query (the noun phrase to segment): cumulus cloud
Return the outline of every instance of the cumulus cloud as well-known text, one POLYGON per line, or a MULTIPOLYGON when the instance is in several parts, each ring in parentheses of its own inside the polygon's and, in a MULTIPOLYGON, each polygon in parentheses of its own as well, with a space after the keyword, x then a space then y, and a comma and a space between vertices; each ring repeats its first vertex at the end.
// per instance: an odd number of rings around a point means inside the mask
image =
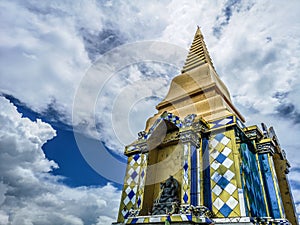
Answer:
POLYGON ((39 224, 43 225, 48 224, 101 224, 106 225, 114 220, 117 213, 120 195, 120 192, 110 184, 102 187, 85 187, 71 188, 66 186, 61 183, 62 177, 57 177, 48 173, 48 172, 57 167, 56 163, 47 159, 44 154, 41 148, 43 144, 56 136, 55 131, 50 125, 39 120, 33 122, 19 114, 16 109, 7 99, 0 97, 0 121, 1 125, 0 138, 0 224, 39 224))

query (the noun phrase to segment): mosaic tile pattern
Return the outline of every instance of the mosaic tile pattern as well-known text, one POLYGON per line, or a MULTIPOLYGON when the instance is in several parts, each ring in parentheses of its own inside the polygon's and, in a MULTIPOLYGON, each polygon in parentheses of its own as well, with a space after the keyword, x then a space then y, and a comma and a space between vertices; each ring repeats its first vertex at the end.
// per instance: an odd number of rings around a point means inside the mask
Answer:
POLYGON ((141 155, 141 170, 140 175, 139 186, 137 196, 137 208, 140 209, 141 209, 143 201, 143 197, 145 184, 146 173, 147 157, 148 154, 146 153, 141 155))
POLYGON ((229 116, 229 117, 224 118, 210 122, 210 129, 213 129, 228 125, 234 123, 234 118, 233 116, 229 116))
POLYGON ((210 219, 205 217, 198 217, 194 216, 191 214, 173 214, 175 215, 167 216, 169 215, 155 216, 151 216, 153 217, 147 216, 140 216, 133 218, 129 218, 124 222, 127 224, 149 223, 158 222, 164 222, 167 220, 170 222, 178 222, 191 221, 199 223, 211 224, 214 222, 210 219))
POLYGON ((147 139, 154 130, 159 122, 162 120, 166 120, 171 122, 175 124, 178 128, 181 128, 182 126, 182 122, 178 116, 172 114, 172 113, 165 112, 160 116, 162 117, 158 118, 149 130, 149 131, 146 135, 145 133, 144 139, 147 139))
POLYGON ((183 152, 184 150, 183 159, 183 167, 182 174, 183 172, 182 183, 182 203, 184 204, 188 204, 190 201, 189 191, 190 187, 189 176, 189 149, 188 144, 184 144, 184 147, 183 152))
POLYGON ((129 215, 129 211, 132 209, 137 209, 141 208, 143 199, 144 183, 145 183, 146 161, 147 155, 138 153, 128 158, 128 162, 125 180, 124 182, 124 186, 121 201, 120 208, 121 216, 124 218, 119 218, 122 220, 127 219, 129 215))
POLYGON ((234 217, 239 216, 240 212, 238 199, 237 186, 236 186, 233 156, 232 149, 231 138, 228 132, 221 133, 212 136, 210 140, 210 144, 211 178, 211 184, 213 196, 212 201, 213 208, 213 212, 219 217, 234 217))
POLYGON ((198 171, 197 164, 198 160, 197 149, 194 145, 191 145, 191 182, 191 189, 190 193, 191 199, 191 205, 196 206, 198 205, 198 171))
POLYGON ((269 153, 264 153, 266 154, 260 154, 259 156, 259 160, 262 172, 263 171, 262 175, 263 179, 264 187, 266 191, 266 200, 267 198, 269 208, 270 216, 274 218, 281 218, 284 216, 284 212, 282 212, 283 207, 282 206, 281 196, 277 186, 277 181, 276 177, 274 177, 276 174, 272 172, 273 161, 272 160, 268 154, 269 153))
POLYGON ((260 180, 260 176, 256 159, 255 154, 250 151, 247 144, 243 143, 242 143, 240 147, 240 152, 242 160, 242 166, 241 164, 242 174, 242 178, 243 184, 248 201, 246 202, 249 204, 248 207, 251 211, 251 215, 257 217, 265 217, 267 216, 266 207, 264 199, 263 188, 260 180))
MULTIPOLYGON (((212 211, 212 200, 211 187, 211 183, 210 178, 211 180, 210 170, 210 166, 209 145, 209 141, 207 138, 203 138, 202 141, 202 158, 201 162, 203 167, 203 201, 204 205, 208 207, 208 209, 212 211)), ((201 183, 198 184, 201 185, 201 183)))

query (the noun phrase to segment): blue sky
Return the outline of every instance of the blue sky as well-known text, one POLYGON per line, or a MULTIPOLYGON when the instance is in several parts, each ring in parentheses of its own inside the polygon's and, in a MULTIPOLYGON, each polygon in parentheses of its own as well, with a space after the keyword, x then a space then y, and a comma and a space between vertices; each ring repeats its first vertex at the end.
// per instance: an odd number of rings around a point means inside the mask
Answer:
POLYGON ((265 123, 269 126, 273 126, 292 166, 289 176, 297 208, 300 214, 300 158, 298 153, 300 132, 300 65, 299 61, 300 49, 300 22, 298 18, 300 2, 296 0, 286 2, 278 1, 233 0, 221 1, 72 1, 1 1, 0 74, 0 122, 1 126, 0 141, 0 224, 31 224, 55 224, 110 224, 116 218, 120 196, 120 191, 125 165, 122 153, 125 145, 137 138, 137 132, 144 129, 147 118, 156 113, 155 106, 167 93, 171 79, 180 72, 180 64, 185 58, 184 53, 191 43, 197 25, 200 25, 211 57, 217 72, 229 89, 233 102, 245 117, 247 125, 265 123), (147 51, 149 43, 163 43, 167 53, 174 50, 179 52, 174 63, 169 63, 165 60, 147 60, 156 54, 147 51), (133 46, 138 49, 145 60, 135 63, 133 53, 121 54, 127 46, 133 46), (132 62, 117 68, 108 62, 119 53, 118 62, 132 62), (95 71, 102 72, 96 77, 90 76, 95 71))

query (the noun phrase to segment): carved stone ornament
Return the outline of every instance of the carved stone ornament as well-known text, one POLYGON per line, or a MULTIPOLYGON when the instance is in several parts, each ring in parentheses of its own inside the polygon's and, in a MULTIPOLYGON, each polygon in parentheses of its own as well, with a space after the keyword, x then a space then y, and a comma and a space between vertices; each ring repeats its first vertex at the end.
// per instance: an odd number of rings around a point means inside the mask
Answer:
POLYGON ((183 126, 185 127, 188 127, 192 125, 196 117, 196 114, 190 114, 188 115, 184 118, 183 126))
POLYGON ((186 131, 180 132, 180 140, 183 142, 191 142, 197 147, 199 147, 200 143, 199 142, 199 138, 197 134, 191 130, 186 131))
POLYGON ((145 139, 146 132, 144 131, 142 131, 138 133, 138 140, 145 139))
POLYGON ((185 205, 181 205, 180 208, 180 214, 191 214, 200 217, 206 217, 210 218, 214 217, 213 213, 206 207, 205 206, 201 206, 185 205))
POLYGON ((274 154, 274 149, 273 145, 269 142, 270 143, 263 143, 257 144, 257 146, 258 152, 263 153, 269 153, 274 154))
POLYGON ((130 209, 129 212, 129 217, 134 217, 138 216, 138 215, 140 211, 139 209, 130 209))

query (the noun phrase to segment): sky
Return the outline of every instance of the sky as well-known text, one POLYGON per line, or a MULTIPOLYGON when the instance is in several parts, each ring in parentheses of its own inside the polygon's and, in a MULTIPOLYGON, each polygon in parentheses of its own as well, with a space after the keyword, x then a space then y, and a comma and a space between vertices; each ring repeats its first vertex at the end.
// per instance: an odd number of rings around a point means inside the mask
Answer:
POLYGON ((218 0, 120 1, 67 1, 1 0, 0 5, 1 12, 0 29, 0 169, 0 224, 91 224, 106 225, 116 220, 118 210, 126 160, 122 155, 125 146, 137 138, 137 133, 145 128, 145 121, 156 113, 155 107, 166 95, 171 79, 179 73, 198 25, 200 26, 215 69, 230 91, 233 102, 246 119, 246 126, 263 122, 268 126, 273 126, 291 165, 289 177, 298 213, 300 215, 300 159, 298 151, 300 145, 297 141, 300 136, 300 19, 300 1, 258 0, 218 0))

